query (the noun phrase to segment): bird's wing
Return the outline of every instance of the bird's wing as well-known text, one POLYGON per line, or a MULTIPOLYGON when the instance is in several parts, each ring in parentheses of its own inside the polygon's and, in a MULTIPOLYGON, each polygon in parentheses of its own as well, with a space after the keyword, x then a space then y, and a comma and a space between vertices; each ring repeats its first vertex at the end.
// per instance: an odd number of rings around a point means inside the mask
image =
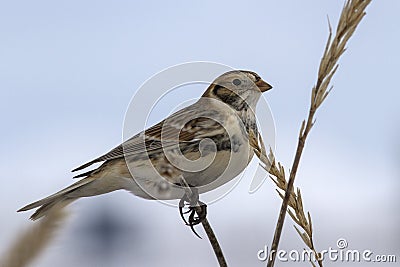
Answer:
POLYGON ((195 106, 198 102, 173 114, 166 119, 129 139, 120 145, 103 155, 72 170, 72 172, 78 171, 86 168, 95 163, 124 157, 126 155, 133 155, 143 153, 155 152, 158 150, 186 143, 192 144, 201 141, 202 139, 211 135, 224 133, 224 129, 218 121, 219 119, 215 117, 220 115, 215 110, 202 108, 200 109, 195 106))

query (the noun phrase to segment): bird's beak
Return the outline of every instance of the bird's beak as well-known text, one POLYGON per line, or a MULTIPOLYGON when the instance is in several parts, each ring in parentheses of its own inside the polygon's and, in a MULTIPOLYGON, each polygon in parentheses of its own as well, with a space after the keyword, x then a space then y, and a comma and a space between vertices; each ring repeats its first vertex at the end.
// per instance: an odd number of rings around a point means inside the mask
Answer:
POLYGON ((261 92, 265 92, 273 88, 272 87, 272 86, 263 80, 261 78, 260 80, 256 82, 257 87, 259 88, 261 92))

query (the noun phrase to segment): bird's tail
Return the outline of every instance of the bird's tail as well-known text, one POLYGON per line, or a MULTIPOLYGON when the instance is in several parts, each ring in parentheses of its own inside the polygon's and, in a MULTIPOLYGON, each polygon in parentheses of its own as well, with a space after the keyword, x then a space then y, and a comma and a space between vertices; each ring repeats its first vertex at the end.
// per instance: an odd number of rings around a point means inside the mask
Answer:
POLYGON ((54 209, 60 209, 64 207, 80 197, 81 197, 79 193, 77 195, 76 191, 81 191, 91 183, 94 179, 89 177, 79 181, 64 189, 54 194, 30 204, 25 206, 17 211, 20 212, 30 210, 35 208, 39 208, 35 212, 30 218, 32 220, 36 220, 46 215, 54 209))

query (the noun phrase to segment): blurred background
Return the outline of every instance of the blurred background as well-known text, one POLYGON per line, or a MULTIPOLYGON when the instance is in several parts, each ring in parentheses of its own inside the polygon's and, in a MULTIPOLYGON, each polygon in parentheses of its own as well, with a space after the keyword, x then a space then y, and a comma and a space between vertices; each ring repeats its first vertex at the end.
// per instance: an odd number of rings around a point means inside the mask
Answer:
MULTIPOLYGON (((0 194, 0 255, 4 253, 19 233, 33 225, 28 219, 32 212, 15 213, 20 207, 50 194, 72 183, 70 170, 118 145, 121 141, 124 116, 131 97, 144 81, 164 68, 184 62, 200 60, 218 62, 240 69, 254 70, 275 87, 266 96, 274 115, 276 127, 276 156, 287 168, 291 165, 301 121, 307 114, 311 90, 316 79, 317 69, 328 35, 327 14, 334 27, 345 1, 199 1, 190 3, 186 1, 0 1, 0 117, 1 125, 0 156, 1 181, 0 194)), ((349 249, 370 249, 376 254, 395 254, 400 262, 399 168, 400 150, 400 92, 398 82, 400 56, 399 1, 373 1, 365 18, 351 40, 333 82, 334 89, 317 114, 317 122, 309 137, 295 184, 301 188, 305 209, 310 211, 313 219, 315 244, 318 250, 335 248, 339 237, 347 240, 349 249)), ((146 201, 121 190, 107 195, 79 200, 68 208, 70 215, 50 245, 30 266, 218 266, 204 232, 198 227, 202 240, 198 239, 182 222, 177 210, 155 201, 146 201)), ((230 266, 265 266, 257 258, 257 252, 271 242, 281 202, 272 183, 267 180, 255 194, 248 194, 250 182, 245 176, 234 190, 223 199, 209 206, 208 218, 216 233, 230 266)), ((280 248, 301 250, 305 247, 293 227, 293 222, 287 218, 280 248)), ((362 263, 330 263, 326 265, 362 266, 362 263)), ((308 266, 308 263, 284 263, 299 266, 308 266)), ((158 120, 168 115, 160 112, 158 120)), ((392 263, 378 266, 396 266, 392 263)))

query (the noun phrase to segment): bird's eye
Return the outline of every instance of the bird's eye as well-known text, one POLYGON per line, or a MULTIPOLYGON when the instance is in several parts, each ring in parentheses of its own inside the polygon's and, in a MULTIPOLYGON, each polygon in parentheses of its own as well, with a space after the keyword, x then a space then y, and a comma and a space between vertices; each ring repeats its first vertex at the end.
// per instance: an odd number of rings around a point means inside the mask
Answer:
POLYGON ((232 82, 235 86, 239 86, 241 83, 242 82, 238 79, 234 79, 232 82))

